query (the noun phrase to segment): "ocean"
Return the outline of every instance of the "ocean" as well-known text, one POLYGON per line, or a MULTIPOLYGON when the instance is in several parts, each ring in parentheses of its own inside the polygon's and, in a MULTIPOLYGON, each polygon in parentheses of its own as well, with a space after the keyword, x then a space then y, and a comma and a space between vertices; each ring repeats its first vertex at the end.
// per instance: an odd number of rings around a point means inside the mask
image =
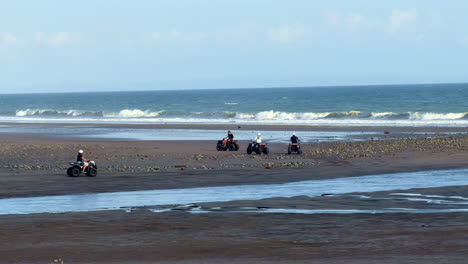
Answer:
POLYGON ((228 123, 249 124, 279 124, 357 126, 452 126, 463 127, 468 126, 468 84, 428 84, 422 85, 355 86, 343 87, 317 87, 285 88, 195 90, 123 92, 67 93, 43 94, 0 94, 0 122, 69 123, 190 123, 224 124, 228 123))

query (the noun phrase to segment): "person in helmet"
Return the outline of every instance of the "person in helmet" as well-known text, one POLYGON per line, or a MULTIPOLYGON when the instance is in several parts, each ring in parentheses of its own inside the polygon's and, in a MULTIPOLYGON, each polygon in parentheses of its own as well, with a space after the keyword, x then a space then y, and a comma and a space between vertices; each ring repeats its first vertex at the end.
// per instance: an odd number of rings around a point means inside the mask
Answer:
POLYGON ((290 139, 291 143, 294 144, 298 144, 300 140, 296 135, 296 133, 293 133, 290 139))
POLYGON ((83 156, 84 151, 83 150, 79 150, 77 157, 77 161, 81 163, 83 167, 83 171, 84 173, 89 165, 88 160, 84 157, 83 156))
POLYGON ((262 142, 262 134, 260 133, 259 132, 254 140, 255 143, 257 144, 261 144, 262 142))
POLYGON ((227 138, 231 143, 233 141, 234 137, 234 136, 231 131, 228 131, 227 134, 227 138))

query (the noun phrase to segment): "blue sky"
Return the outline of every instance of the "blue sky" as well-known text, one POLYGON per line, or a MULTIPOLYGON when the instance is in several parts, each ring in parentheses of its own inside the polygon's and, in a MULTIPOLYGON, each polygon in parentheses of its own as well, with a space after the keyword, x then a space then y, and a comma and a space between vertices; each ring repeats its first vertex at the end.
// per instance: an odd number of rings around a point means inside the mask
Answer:
POLYGON ((128 1, 95 0, 67 1, 0 1, 0 92, 40 92, 130 90, 296 86, 451 82, 468 82, 468 21, 465 13, 468 8, 468 1, 447 1, 363 1, 318 1, 306 0, 276 1, 272 0, 228 1, 189 0, 165 1, 150 0, 128 1))

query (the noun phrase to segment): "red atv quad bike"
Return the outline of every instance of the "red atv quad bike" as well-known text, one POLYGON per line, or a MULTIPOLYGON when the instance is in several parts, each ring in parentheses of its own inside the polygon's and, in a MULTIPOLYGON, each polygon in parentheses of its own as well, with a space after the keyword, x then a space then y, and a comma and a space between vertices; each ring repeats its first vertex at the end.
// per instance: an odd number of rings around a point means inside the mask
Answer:
POLYGON ((252 154, 252 152, 255 152, 257 154, 262 154, 260 153, 268 154, 269 152, 269 148, 267 147, 265 143, 259 143, 254 142, 250 143, 247 149, 247 154, 252 154))
POLYGON ((288 154, 296 153, 298 154, 302 154, 302 151, 299 144, 297 143, 291 143, 293 144, 289 144, 288 149, 288 154))
POLYGON ((237 140, 230 140, 227 138, 223 138, 223 139, 218 141, 216 146, 216 150, 219 151, 227 151, 225 150, 234 151, 238 151, 239 149, 239 147, 237 143, 237 140))

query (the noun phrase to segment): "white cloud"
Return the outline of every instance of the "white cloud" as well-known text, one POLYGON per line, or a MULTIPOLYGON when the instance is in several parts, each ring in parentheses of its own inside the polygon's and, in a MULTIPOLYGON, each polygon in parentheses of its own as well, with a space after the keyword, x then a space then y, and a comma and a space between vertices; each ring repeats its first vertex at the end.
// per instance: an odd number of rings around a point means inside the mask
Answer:
POLYGON ((258 31, 262 29, 256 23, 249 21, 243 21, 238 24, 228 27, 219 28, 214 32, 214 36, 215 40, 222 42, 227 41, 231 43, 234 41, 248 41, 254 39, 254 37, 258 35, 258 31))
POLYGON ((152 40, 159 42, 162 41, 186 42, 188 43, 195 42, 199 42, 204 40, 209 36, 205 33, 201 32, 183 32, 176 29, 172 29, 172 30, 164 32, 152 32, 151 35, 152 40))
POLYGON ((339 12, 332 12, 327 14, 327 20, 328 24, 343 30, 350 32, 354 32, 363 29, 369 29, 374 27, 378 23, 371 19, 370 19, 359 13, 353 13, 343 14, 339 12))
POLYGON ((284 25, 268 30, 267 35, 270 40, 277 43, 291 43, 296 41, 306 35, 306 34, 309 30, 308 28, 303 25, 298 24, 296 25, 284 25))
POLYGON ((0 33, 0 44, 12 45, 17 43, 18 40, 17 37, 10 33, 0 33))
POLYGON ((407 25, 416 21, 418 16, 418 13, 414 11, 403 11, 395 9, 392 13, 389 18, 388 31, 390 33, 396 33, 401 30, 403 26, 407 25))
POLYGON ((36 43, 41 45, 45 45, 55 47, 66 45, 75 44, 80 44, 84 43, 84 39, 81 33, 73 32, 61 32, 53 33, 37 32, 34 34, 34 38, 36 43))

